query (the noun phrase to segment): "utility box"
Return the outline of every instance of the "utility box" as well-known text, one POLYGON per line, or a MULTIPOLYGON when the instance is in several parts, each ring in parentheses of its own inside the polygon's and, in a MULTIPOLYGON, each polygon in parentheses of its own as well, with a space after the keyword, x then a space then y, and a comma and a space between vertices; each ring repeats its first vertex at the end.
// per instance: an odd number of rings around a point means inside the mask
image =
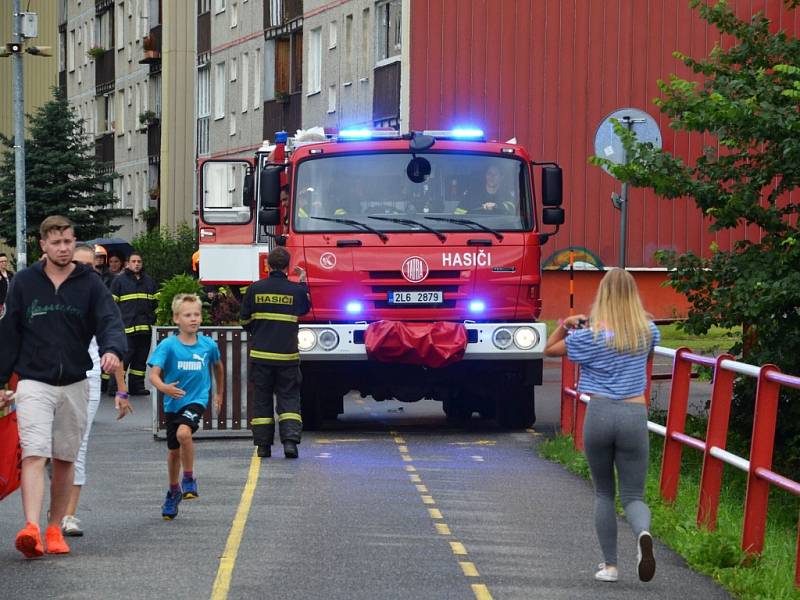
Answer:
POLYGON ((38 13, 25 12, 21 14, 21 36, 29 39, 38 37, 38 13))

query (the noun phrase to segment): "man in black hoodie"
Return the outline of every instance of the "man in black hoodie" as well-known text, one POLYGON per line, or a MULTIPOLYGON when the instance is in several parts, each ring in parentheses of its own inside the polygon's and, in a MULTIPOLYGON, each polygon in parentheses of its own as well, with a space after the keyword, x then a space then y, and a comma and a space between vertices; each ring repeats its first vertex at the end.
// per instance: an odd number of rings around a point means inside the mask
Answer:
POLYGON ((97 336, 103 371, 110 372, 116 368, 127 347, 120 314, 109 292, 88 266, 72 263, 75 241, 74 226, 63 216, 49 216, 40 225, 41 246, 45 259, 18 273, 9 290, 5 314, 0 321, 0 338, 3 342, 0 358, 0 388, 8 381, 15 370, 19 376, 16 397, 22 459, 21 486, 26 525, 16 536, 16 548, 28 558, 40 557, 45 551, 41 538, 39 524, 44 491, 44 469, 47 458, 52 458, 51 496, 49 522, 45 533, 46 551, 52 555, 70 552, 61 532, 61 521, 65 513, 73 479, 73 467, 87 421, 88 386, 85 372, 93 367, 88 348, 92 337, 97 336))

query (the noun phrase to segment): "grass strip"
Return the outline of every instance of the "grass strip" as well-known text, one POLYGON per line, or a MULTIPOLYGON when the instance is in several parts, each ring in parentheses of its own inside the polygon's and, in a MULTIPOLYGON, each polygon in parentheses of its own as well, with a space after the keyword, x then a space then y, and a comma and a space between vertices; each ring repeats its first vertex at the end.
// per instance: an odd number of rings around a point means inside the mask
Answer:
MULTIPOLYGON (((664 439, 651 433, 651 447, 649 469, 645 495, 652 512, 652 532, 657 538, 683 557, 692 569, 710 576, 736 597, 745 600, 800 600, 800 591, 794 585, 796 541, 800 500, 778 488, 771 492, 769 506, 764 551, 760 557, 748 557, 740 550, 740 543, 747 475, 726 465, 718 512, 718 528, 712 532, 696 527, 696 516, 702 455, 688 448, 684 449, 678 498, 672 506, 661 501, 658 484, 664 439)), ((538 452, 546 459, 563 464, 569 471, 588 479, 589 471, 584 455, 574 448, 572 436, 560 436, 538 443, 538 452)), ((702 418, 694 425, 700 430, 702 418)), ((688 428, 689 435, 697 435, 688 428)), ((618 502, 618 512, 622 512, 618 502)))

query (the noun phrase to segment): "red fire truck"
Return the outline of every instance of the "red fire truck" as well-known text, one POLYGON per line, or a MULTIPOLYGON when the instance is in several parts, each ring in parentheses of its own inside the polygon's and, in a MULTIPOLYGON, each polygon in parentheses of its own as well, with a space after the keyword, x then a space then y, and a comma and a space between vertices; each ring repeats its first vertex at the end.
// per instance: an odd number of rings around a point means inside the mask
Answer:
POLYGON ((400 133, 392 131, 348 130, 314 143, 293 143, 279 132, 275 146, 264 145, 251 160, 207 160, 200 166, 200 280, 205 284, 246 285, 267 275, 267 252, 278 243, 291 251, 293 265, 306 269, 313 308, 300 324, 299 337, 303 374, 303 421, 307 429, 343 412, 343 396, 354 389, 379 401, 394 398, 407 403, 428 398, 440 401, 449 420, 464 421, 477 412, 507 428, 527 428, 535 422, 534 385, 541 384, 546 325, 536 322, 541 310, 541 246, 554 231, 542 232, 542 226, 563 224, 561 169, 554 163, 534 163, 522 146, 486 140, 478 129, 400 133), (535 206, 534 181, 540 180, 542 212, 535 206))

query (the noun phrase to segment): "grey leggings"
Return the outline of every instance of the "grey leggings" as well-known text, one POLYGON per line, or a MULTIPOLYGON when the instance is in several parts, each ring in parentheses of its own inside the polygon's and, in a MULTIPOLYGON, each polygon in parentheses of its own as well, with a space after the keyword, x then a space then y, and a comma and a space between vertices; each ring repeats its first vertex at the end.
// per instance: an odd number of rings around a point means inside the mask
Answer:
POLYGON ((605 563, 609 565, 617 565, 617 524, 615 508, 615 487, 614 466, 618 472, 621 502, 627 519, 636 536, 650 527, 650 510, 643 500, 643 496, 648 464, 649 440, 647 428, 647 411, 645 405, 612 400, 603 396, 593 395, 588 407, 584 425, 584 439, 585 451, 595 489, 595 526, 605 563))

